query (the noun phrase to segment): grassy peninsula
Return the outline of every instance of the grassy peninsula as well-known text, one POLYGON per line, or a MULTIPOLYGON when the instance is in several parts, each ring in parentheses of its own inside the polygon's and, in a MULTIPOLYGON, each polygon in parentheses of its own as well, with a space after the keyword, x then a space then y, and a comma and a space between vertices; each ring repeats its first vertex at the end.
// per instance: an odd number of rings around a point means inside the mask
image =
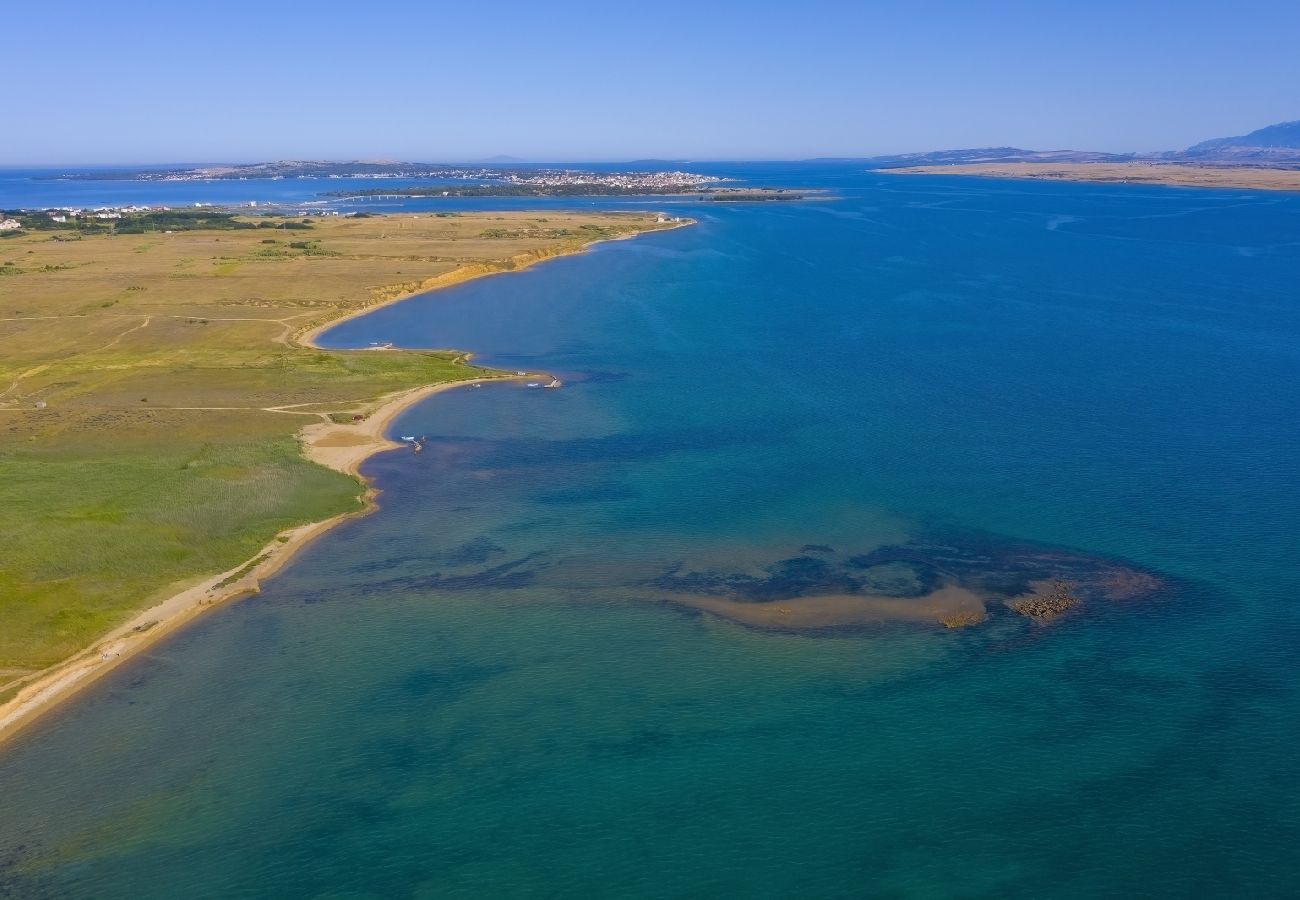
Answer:
POLYGON ((55 228, 43 221, 0 239, 0 487, 0 529, 6 536, 0 576, 0 705, 47 668, 85 650, 138 612, 220 573, 234 572, 217 587, 245 579, 244 565, 291 529, 358 509, 366 488, 345 464, 333 470, 303 457, 302 428, 333 429, 320 443, 342 452, 374 438, 380 423, 370 415, 391 395, 437 384, 495 375, 454 351, 320 351, 299 338, 331 321, 418 291, 576 251, 590 243, 665 227, 651 214, 491 214, 247 219, 210 213, 157 220, 144 217, 55 228))

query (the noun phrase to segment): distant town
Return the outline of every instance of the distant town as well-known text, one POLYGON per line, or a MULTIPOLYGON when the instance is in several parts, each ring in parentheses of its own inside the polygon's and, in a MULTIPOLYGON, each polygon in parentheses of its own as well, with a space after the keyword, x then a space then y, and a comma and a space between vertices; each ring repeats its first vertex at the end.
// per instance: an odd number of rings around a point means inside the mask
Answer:
MULTIPOLYGON (((825 193, 817 191, 748 187, 730 184, 733 178, 675 170, 645 171, 606 171, 535 166, 492 167, 360 162, 343 163, 282 161, 269 163, 162 170, 108 170, 41 176, 38 180, 97 180, 159 182, 310 179, 315 180, 401 180, 407 183, 370 188, 340 186, 339 190, 321 191, 317 196, 334 200, 404 198, 659 196, 695 195, 698 200, 733 201, 800 200, 825 193)), ((95 210, 94 215, 110 216, 116 210, 95 210)), ((82 215, 84 210, 54 212, 82 215)))
POLYGON ((465 181, 545 188, 592 187, 659 192, 667 190, 694 190, 726 181, 723 177, 677 171, 603 172, 559 168, 458 166, 412 163, 345 162, 341 163, 283 161, 242 165, 197 167, 185 169, 83 172, 52 176, 56 180, 127 180, 152 181, 280 180, 298 178, 327 179, 432 179, 444 181, 465 181))

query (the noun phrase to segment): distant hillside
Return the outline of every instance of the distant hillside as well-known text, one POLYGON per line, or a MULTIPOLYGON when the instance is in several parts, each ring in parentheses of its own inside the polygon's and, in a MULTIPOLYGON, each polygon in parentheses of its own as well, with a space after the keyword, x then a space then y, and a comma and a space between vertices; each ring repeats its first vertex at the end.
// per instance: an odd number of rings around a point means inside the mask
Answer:
POLYGON ((1221 138, 1204 141, 1188 148, 1187 153, 1194 153, 1218 150, 1229 147, 1284 148, 1300 150, 1300 120, 1271 125, 1242 136, 1221 138))
POLYGON ((817 159, 810 162, 860 162, 875 168, 892 168, 930 165, 972 164, 977 163, 1042 162, 1117 162, 1134 159, 1132 155, 1113 154, 1098 152, 1066 150, 1039 151, 1010 147, 964 149, 874 157, 854 160, 850 159, 817 159))
POLYGON ((941 165, 965 165, 983 163, 1120 163, 1124 162, 1179 163, 1230 166, 1254 166, 1288 168, 1300 167, 1300 120, 1267 126, 1242 136, 1213 139, 1199 143, 1187 149, 1146 154, 1119 154, 1071 150, 1039 151, 1010 147, 964 149, 852 159, 818 159, 811 162, 858 162, 873 168, 894 168, 941 165))
POLYGON ((1183 159, 1226 164, 1273 165, 1300 165, 1300 121, 1290 121, 1261 128, 1242 136, 1219 138, 1201 142, 1189 148, 1180 155, 1183 159))

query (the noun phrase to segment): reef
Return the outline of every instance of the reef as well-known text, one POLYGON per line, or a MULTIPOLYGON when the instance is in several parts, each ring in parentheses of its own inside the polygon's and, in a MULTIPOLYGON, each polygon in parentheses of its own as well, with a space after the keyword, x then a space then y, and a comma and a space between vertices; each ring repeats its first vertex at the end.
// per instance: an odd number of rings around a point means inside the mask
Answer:
POLYGON ((1031 619, 1040 624, 1044 624, 1053 620, 1079 606, 1080 601, 1072 594, 1072 586, 1066 582, 1057 580, 1045 591, 1009 601, 1007 605, 1016 612, 1031 619))
POLYGON ((1154 596, 1168 587, 1165 578, 1116 558, 985 535, 950 535, 929 536, 857 553, 837 553, 827 544, 806 543, 797 554, 748 571, 693 570, 682 564, 673 565, 646 585, 669 603, 715 614, 747 625, 780 630, 819 629, 905 622, 960 630, 1013 614, 1042 625, 1078 610, 1154 596))

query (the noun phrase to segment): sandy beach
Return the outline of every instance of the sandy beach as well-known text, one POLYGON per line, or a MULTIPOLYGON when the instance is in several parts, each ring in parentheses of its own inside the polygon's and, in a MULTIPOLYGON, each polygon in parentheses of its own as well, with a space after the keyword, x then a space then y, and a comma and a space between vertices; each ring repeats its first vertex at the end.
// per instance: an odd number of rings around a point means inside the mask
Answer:
MULTIPOLYGON (((21 729, 126 661, 220 604, 259 592, 261 582, 284 567, 300 549, 325 532, 348 519, 367 514, 375 508, 377 491, 368 485, 358 510, 283 531, 250 559, 229 570, 208 576, 199 582, 179 585, 161 601, 138 613, 76 655, 20 681, 20 690, 0 706, 0 745, 13 738, 21 729)), ((320 421, 305 426, 299 433, 303 455, 321 465, 360 479, 359 468, 368 457, 403 445, 386 437, 386 428, 399 413, 430 396, 450 389, 492 381, 551 380, 549 373, 528 373, 523 376, 504 372, 499 376, 434 384, 383 396, 365 418, 346 424, 335 423, 322 413, 320 421)), ((602 241, 593 241, 578 248, 521 254, 511 259, 511 268, 473 264, 412 284, 403 285, 369 305, 305 330, 293 338, 296 343, 313 348, 318 335, 342 322, 411 297, 481 277, 522 271, 544 260, 580 253, 602 241)), ((693 220, 685 220, 670 227, 694 224, 693 220)), ((638 235, 632 234, 608 240, 621 240, 638 235)))

